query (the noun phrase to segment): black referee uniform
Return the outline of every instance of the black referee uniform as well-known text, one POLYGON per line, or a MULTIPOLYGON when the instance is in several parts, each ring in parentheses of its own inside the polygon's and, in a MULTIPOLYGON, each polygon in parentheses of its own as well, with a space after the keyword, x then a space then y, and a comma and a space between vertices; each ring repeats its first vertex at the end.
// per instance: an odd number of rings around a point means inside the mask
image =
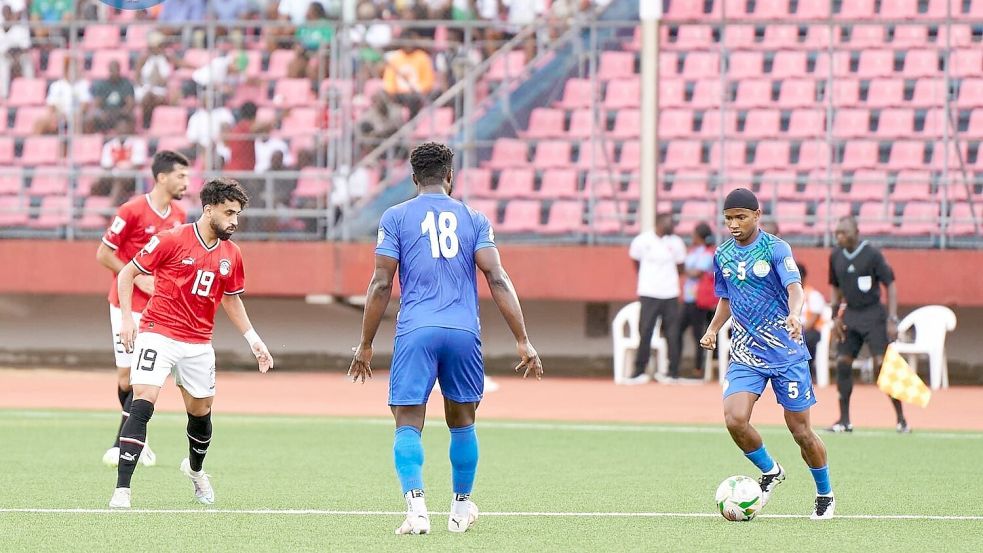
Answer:
MULTIPOLYGON (((845 327, 844 338, 838 346, 837 377, 841 413, 839 424, 850 430, 849 404, 853 386, 852 364, 865 342, 874 361, 875 371, 879 371, 889 340, 887 331, 888 313, 881 301, 881 285, 888 286, 895 281, 894 272, 879 250, 863 240, 852 253, 843 248, 835 248, 830 257, 829 283, 839 289, 846 306, 841 319, 845 327)), ((906 425, 900 401, 893 399, 899 425, 906 425)), ((838 307, 834 305, 834 317, 838 307)))

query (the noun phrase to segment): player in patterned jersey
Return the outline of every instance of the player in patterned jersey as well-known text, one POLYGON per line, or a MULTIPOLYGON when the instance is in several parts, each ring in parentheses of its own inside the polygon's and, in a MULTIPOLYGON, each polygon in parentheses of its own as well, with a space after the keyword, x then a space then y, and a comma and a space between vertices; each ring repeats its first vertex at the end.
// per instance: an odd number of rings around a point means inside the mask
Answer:
POLYGON ((419 196, 385 211, 380 224, 375 260, 375 272, 368 289, 361 336, 349 372, 354 381, 371 376, 372 343, 390 299, 394 275, 399 271, 401 296, 390 379, 389 404, 395 417, 394 462, 408 510, 405 521, 396 530, 396 534, 424 534, 430 532, 430 522, 424 499, 422 471, 424 453, 421 438, 429 395, 438 379, 444 400, 445 418, 451 433, 449 455, 452 468, 453 496, 447 530, 463 533, 474 525, 479 512, 470 499, 478 461, 478 444, 474 426, 476 409, 482 398, 484 385, 475 265, 484 273, 494 299, 516 340, 520 361, 515 370, 541 378, 543 370, 538 354, 529 341, 519 301, 509 278, 501 264, 488 218, 451 197, 453 152, 444 145, 430 142, 414 148, 410 159, 419 196))
POLYGON ((137 462, 145 445, 147 426, 160 390, 168 375, 173 373, 182 394, 188 416, 189 457, 182 461, 181 470, 192 480, 196 500, 204 505, 214 503, 214 492, 202 465, 212 436, 211 407, 215 391, 215 356, 211 341, 216 309, 220 303, 237 329, 242 332, 259 364, 259 371, 265 373, 273 366, 273 360, 266 346, 252 327, 240 296, 245 291, 243 266, 239 247, 229 240, 236 229, 239 215, 249 200, 241 186, 233 179, 217 178, 206 183, 200 194, 203 212, 198 221, 158 234, 119 272, 119 297, 122 320, 120 338, 127 353, 135 351, 130 376, 134 397, 128 418, 121 431, 117 486, 110 502, 111 508, 129 508, 131 501, 130 483, 137 462), (141 319, 139 335, 132 312, 133 283, 139 273, 155 276, 155 288, 141 319))
MULTIPOLYGON (((188 186, 188 160, 181 154, 171 151, 160 151, 153 158, 151 169, 154 180, 154 187, 149 193, 137 196, 121 206, 103 237, 96 254, 97 260, 115 275, 108 299, 117 373, 117 391, 122 410, 122 418, 112 447, 107 450, 103 457, 103 462, 115 467, 119 459, 119 433, 128 416, 133 396, 130 384, 130 354, 124 350, 120 341, 121 316, 119 306, 116 275, 147 243, 158 232, 170 229, 185 223, 186 213, 177 201, 181 199, 188 186)), ((138 321, 154 288, 154 278, 148 275, 139 275, 135 282, 136 288, 133 293, 132 306, 135 320, 138 321)), ((140 461, 147 467, 155 463, 156 457, 150 447, 145 447, 140 461)))
POLYGON ((761 471, 762 507, 768 502, 774 489, 785 479, 785 470, 768 453, 759 434, 749 422, 753 408, 769 380, 779 404, 784 408, 786 422, 815 480, 817 492, 812 520, 833 518, 836 503, 830 485, 825 445, 811 428, 810 407, 816 403, 809 366, 809 354, 803 342, 800 317, 804 296, 798 269, 788 244, 775 236, 759 229, 760 210, 757 198, 750 190, 739 188, 727 195, 724 205, 724 220, 733 237, 718 248, 714 256, 715 292, 719 299, 715 314, 706 333, 701 340, 701 346, 707 349, 715 348, 717 334, 727 319, 732 317, 731 361, 726 373, 723 402, 726 426, 734 441, 761 471))

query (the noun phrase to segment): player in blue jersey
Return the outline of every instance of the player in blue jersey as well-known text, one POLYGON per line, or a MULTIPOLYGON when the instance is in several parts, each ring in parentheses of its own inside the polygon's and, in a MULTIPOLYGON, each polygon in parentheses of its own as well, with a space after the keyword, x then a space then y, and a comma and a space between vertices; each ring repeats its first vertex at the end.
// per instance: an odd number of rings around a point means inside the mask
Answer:
POLYGON ((800 276, 789 245, 775 236, 759 229, 761 212, 757 198, 750 190, 740 188, 729 193, 725 200, 723 213, 726 225, 733 237, 718 248, 714 256, 715 292, 719 299, 714 316, 706 333, 701 340, 701 346, 709 350, 715 347, 717 334, 728 318, 732 318, 731 361, 726 373, 723 404, 726 426, 734 441, 761 471, 762 507, 766 504, 775 488, 786 478, 785 470, 768 453, 759 434, 749 422, 755 403, 770 380, 778 402, 784 408, 786 424, 798 445, 816 483, 817 495, 812 520, 833 518, 836 503, 830 485, 825 445, 811 428, 810 409, 815 402, 809 365, 810 356, 803 342, 800 314, 805 299, 800 276))
POLYGON ((393 448, 395 467, 407 505, 407 516, 396 534, 426 534, 431 530, 424 498, 422 472, 424 453, 421 438, 429 395, 438 380, 443 395, 445 416, 451 434, 449 454, 452 467, 453 497, 447 529, 453 532, 465 532, 476 522, 478 510, 470 499, 478 461, 478 444, 474 426, 476 410, 482 398, 484 381, 480 336, 476 267, 484 273, 494 300, 515 337, 520 361, 515 370, 541 378, 543 366, 527 335, 519 301, 509 277, 502 266, 489 219, 451 197, 453 152, 443 145, 431 142, 415 147, 410 158, 418 196, 386 210, 381 219, 375 257, 375 271, 368 288, 360 341, 349 370, 354 382, 371 376, 372 344, 391 295, 393 279, 398 269, 401 294, 390 379, 389 402, 397 425, 393 448))

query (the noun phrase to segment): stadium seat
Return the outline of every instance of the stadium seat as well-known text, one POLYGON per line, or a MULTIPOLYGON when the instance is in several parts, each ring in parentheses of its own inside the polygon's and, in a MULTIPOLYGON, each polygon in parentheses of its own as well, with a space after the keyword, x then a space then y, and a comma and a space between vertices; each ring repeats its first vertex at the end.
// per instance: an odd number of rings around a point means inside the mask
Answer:
POLYGON ((978 78, 983 72, 983 51, 977 47, 976 49, 963 49, 955 50, 950 53, 950 76, 958 78, 978 78))
MULTIPOLYGON (((639 320, 641 311, 640 302, 635 301, 620 309, 612 321, 613 353, 613 360, 614 380, 615 384, 626 384, 632 375, 633 368, 631 361, 640 344, 639 320)), ((650 344, 650 348, 655 354, 649 358, 654 360, 656 374, 668 374, 668 342, 661 329, 661 319, 656 323, 650 344)), ((696 5, 701 2, 686 2, 696 5)), ((672 4, 684 3, 677 1, 672 4)))
POLYGON ((20 194, 23 183, 22 169, 18 168, 4 168, 0 175, 0 196, 15 195, 20 194))
POLYGON ((42 78, 34 79, 20 77, 13 80, 10 86, 10 90, 7 102, 7 107, 39 106, 45 103, 47 88, 47 84, 46 80, 42 78))
POLYGON ((602 80, 606 80, 632 78, 636 78, 635 67, 635 54, 631 52, 609 51, 601 51, 599 58, 597 77, 602 80))
MULTIPOLYGON (((721 146, 720 142, 713 143, 710 149, 710 166, 714 168, 719 168, 719 167, 739 169, 746 167, 746 144, 742 142, 728 142, 724 142, 723 151, 721 153, 721 146)), ((691 165, 685 168, 699 167, 701 165, 691 165)), ((666 170, 671 167, 667 163, 666 170)))
POLYGON ((781 201, 776 203, 775 207, 772 212, 772 216, 780 223, 781 234, 799 235, 810 233, 807 223, 807 218, 808 204, 804 202, 783 202, 781 201))
POLYGON ((870 112, 864 109, 845 108, 838 110, 834 113, 833 136, 837 138, 849 138, 864 137, 870 135, 870 112))
POLYGON ((590 79, 570 78, 565 83, 561 99, 555 103, 555 107, 563 109, 590 108, 593 92, 590 79))
POLYGON ((534 232, 540 228, 540 202, 537 200, 511 200, 506 203, 502 222, 496 227, 500 232, 507 233, 534 232))
POLYGON ((778 136, 780 132, 781 122, 781 112, 775 110, 765 109, 755 109, 747 112, 743 133, 743 136, 747 138, 772 138, 778 136))
POLYGON ((14 162, 15 146, 14 139, 11 137, 0 136, 0 165, 12 165, 14 162))
POLYGON ((71 163, 79 165, 99 165, 101 158, 104 139, 102 134, 91 134, 89 135, 76 135, 71 138, 71 163))
POLYGON ((295 198, 310 199, 325 199, 330 190, 332 181, 330 170, 326 169, 310 167, 306 167, 301 169, 293 195, 295 198))
POLYGON ((796 189, 796 181, 797 177, 795 172, 782 169, 771 169, 763 172, 760 177, 760 186, 757 192, 759 199, 765 202, 771 201, 777 199, 800 199, 799 195, 796 189))
POLYGON ((81 229, 92 230, 106 229, 109 217, 113 214, 112 198, 106 197, 95 196, 86 198, 82 213, 82 217, 76 221, 76 226, 81 229))
POLYGON ((671 18, 686 19, 702 19, 709 15, 704 12, 704 4, 701 2, 690 2, 683 0, 673 0, 668 5, 668 9, 665 14, 671 18))
MULTIPOLYGON (((589 109, 584 109, 580 110, 576 110, 571 113, 570 126, 566 134, 570 138, 589 138, 595 131, 599 135, 604 134, 603 124, 599 124, 596 128, 593 122, 593 112, 589 109)), ((604 117, 601 113, 602 122, 604 117)))
MULTIPOLYGON (((510 51, 500 56, 493 61, 486 76, 487 79, 493 81, 501 81, 518 77, 526 64, 526 55, 523 50, 519 49, 510 51)), ((633 56, 633 54, 629 53, 627 54, 633 56)))
POLYGON ((821 168, 825 168, 829 163, 830 149, 827 143, 823 141, 815 140, 813 141, 805 141, 800 144, 798 158, 796 165, 796 170, 808 170, 821 168))
MULTIPOLYGON (((608 82, 604 102, 604 108, 611 109, 639 108, 641 99, 641 82, 640 78, 632 78, 628 79, 616 79, 608 82)), ((660 97, 660 103, 664 104, 660 97)))
POLYGON ((694 135, 693 127, 694 121, 694 115, 692 111, 684 109, 665 109, 658 112, 658 134, 660 139, 665 139, 685 137, 690 137, 694 135))
POLYGON ((720 4, 725 4, 724 9, 725 14, 728 19, 738 20, 753 19, 756 15, 748 11, 748 0, 715 0, 714 5, 715 10, 720 10, 720 4))
POLYGON ((666 186, 658 189, 658 197, 660 201, 665 199, 672 200, 704 200, 709 194, 707 185, 710 179, 707 171, 693 170, 684 170, 666 174, 663 180, 666 186))
POLYGON ((115 61, 119 63, 122 76, 128 76, 131 74, 130 65, 130 55, 128 51, 124 50, 99 50, 93 53, 92 65, 87 75, 90 80, 97 80, 109 78, 110 72, 109 68, 111 63, 115 61))
POLYGON ((661 78, 659 84, 659 93, 658 102, 661 108, 679 107, 685 105, 685 81, 679 79, 661 78))
POLYGON ((637 171, 640 169, 641 157, 640 142, 636 140, 624 142, 618 163, 619 168, 630 171, 637 171))
POLYGON ((580 144, 578 151, 578 158, 575 166, 580 169, 590 169, 592 165, 592 155, 593 157, 593 167, 600 168, 614 166, 616 161, 615 152, 615 144, 611 141, 594 141, 596 142, 585 141, 580 144))
MULTIPOLYGON (((941 171, 944 164, 948 164, 949 167, 954 169, 959 167, 964 163, 968 161, 968 153, 969 145, 966 141, 954 142, 950 142, 948 146, 948 156, 945 155, 946 149, 946 144, 941 140, 931 145, 932 152, 931 161, 932 168, 941 171)), ((977 156, 978 163, 983 161, 977 156)), ((915 168, 922 168, 920 166, 915 168)))
POLYGON ((888 179, 886 171, 861 169, 854 172, 849 179, 843 179, 850 181, 849 191, 842 191, 838 187, 834 188, 833 198, 842 201, 852 201, 856 202, 871 201, 883 202, 887 196, 888 188, 888 179))
POLYGON ((761 19, 772 19, 777 20, 786 19, 789 15, 789 4, 788 0, 758 0, 755 4, 754 17, 761 19))
POLYGON ((539 196, 545 198, 576 198, 581 195, 578 190, 578 175, 576 169, 566 168, 557 168, 544 171, 539 192, 539 196))
POLYGON ((518 198, 529 198, 534 197, 534 189, 535 173, 532 169, 520 168, 510 168, 500 172, 497 186, 494 191, 495 196, 505 199, 518 198))
MULTIPOLYGON (((915 83, 911 100, 906 104, 912 107, 921 108, 940 106, 944 104, 945 90, 945 84, 943 80, 931 78, 918 79, 915 83)), ((979 97, 975 101, 983 105, 983 97, 979 97)), ((963 80, 962 87, 966 86, 970 79, 963 80)), ((980 92, 983 93, 983 82, 981 82, 981 88, 980 92)))
MULTIPOLYGON (((696 49, 703 49, 714 42, 712 28, 708 25, 697 24, 695 25, 680 25, 676 27, 675 40, 671 41, 668 40, 669 30, 669 26, 663 26, 662 28, 666 35, 663 44, 670 45, 672 48, 681 50, 696 49)), ((731 30, 728 29, 728 36, 731 30)))
POLYGON ((875 167, 878 163, 878 143, 871 141, 850 141, 845 144, 840 164, 843 170, 852 170, 875 167))
POLYGON ((791 112, 789 120, 789 125, 786 134, 792 138, 815 138, 825 136, 825 119, 826 113, 817 109, 799 109, 791 112))
POLYGON ((583 229, 583 204, 578 201, 557 201, 552 204, 549 213, 549 218, 546 225, 542 226, 538 231, 544 234, 563 234, 573 232, 581 232, 583 229))
POLYGON ((489 197, 492 193, 492 174, 489 169, 473 168, 462 168, 456 179, 461 189, 470 197, 489 197))
POLYGON ((315 102, 314 94, 311 88, 311 81, 305 78, 295 79, 282 78, 276 80, 274 91, 274 98, 279 97, 283 99, 283 106, 287 107, 302 106, 309 106, 315 102))
POLYGON ((703 222, 707 222, 713 227, 717 219, 715 202, 694 200, 683 203, 675 228, 675 232, 680 235, 685 236, 690 234, 698 223, 703 222))
POLYGON ((594 232, 605 234, 619 233, 626 234, 631 234, 637 229, 637 225, 630 221, 627 209, 627 201, 621 200, 603 200, 595 203, 593 214, 588 216, 591 221, 591 227, 594 232))
POLYGON ((894 31, 893 38, 890 44, 895 48, 906 48, 923 47, 929 43, 928 38, 928 30, 926 26, 920 25, 899 25, 894 27, 894 31))
POLYGON ((777 107, 784 109, 807 107, 815 107, 817 103, 817 92, 815 80, 811 79, 789 79, 781 82, 781 86, 778 98, 777 107))
MULTIPOLYGON (((941 46, 948 44, 955 48, 972 46, 973 42, 973 29, 968 25, 955 24, 951 25, 940 25, 937 30, 938 34, 935 43, 941 46)), ((944 2, 946 0, 931 0, 934 1, 940 1, 944 2)), ((955 9, 953 14, 955 16, 955 9)), ((943 18, 947 16, 942 15, 943 18)))
POLYGON ((43 75, 44 78, 51 80, 56 80, 63 77, 64 62, 65 58, 69 56, 69 51, 66 49, 59 49, 61 48, 51 50, 48 57, 48 63, 43 75))
MULTIPOLYGON (((969 203, 965 202, 953 203, 947 230, 948 235, 961 236, 978 235, 977 227, 974 223, 974 213, 971 211, 969 203)), ((978 204, 975 206, 975 220, 983 229, 983 209, 978 204)), ((0 207, 0 217, 2 217, 2 207, 0 207)), ((4 199, 0 196, 0 203, 4 199)))
POLYGON ((536 169, 543 169, 569 167, 572 163, 571 152, 572 149, 569 141, 561 140, 563 141, 541 141, 537 144, 532 164, 536 169))
POLYGON ((186 109, 182 107, 168 106, 158 106, 153 111, 151 119, 151 123, 148 133, 153 136, 184 135, 187 129, 188 115, 186 109))
POLYGON ((892 107, 905 105, 904 96, 904 90, 905 84, 903 80, 899 79, 879 79, 870 80, 866 102, 866 106, 872 108, 892 107))
MULTIPOLYGON (((770 24, 765 26, 761 47, 773 49, 778 51, 799 48, 803 47, 799 39, 799 33, 798 26, 794 25, 770 24)), ((784 2, 784 0, 765 0, 772 1, 784 2)))
POLYGON ((849 27, 839 27, 841 32, 838 40, 840 47, 856 49, 875 48, 883 45, 885 41, 885 29, 883 25, 869 24, 856 24, 849 27), (844 30, 849 30, 849 40, 842 40, 844 30))
POLYGON ((763 73, 764 57, 762 52, 758 51, 738 51, 732 53, 727 60, 727 77, 736 80, 740 80, 760 77, 763 73))
POLYGON ((737 91, 734 103, 734 107, 740 109, 747 109, 751 108, 772 106, 774 104, 771 99, 772 89, 772 82, 769 80, 757 79, 749 79, 738 82, 737 91))
MULTIPOLYGON (((850 79, 834 79, 831 91, 828 82, 824 83, 826 94, 832 93, 832 102, 835 107, 854 107, 859 104, 860 92, 859 81, 850 79)), ((821 101, 826 102, 825 93, 821 101)))
POLYGON ((787 168, 789 165, 791 147, 789 142, 782 140, 766 140, 758 143, 755 149, 755 154, 753 166, 757 170, 761 170, 787 168))
POLYGON ((641 132, 641 116, 639 110, 624 109, 618 111, 615 120, 614 128, 609 132, 610 136, 623 139, 639 137, 641 132))
POLYGON ((828 215, 830 220, 829 229, 835 229, 838 220, 842 217, 851 215, 851 204, 846 202, 834 202, 828 205, 826 201, 819 201, 816 205, 816 209, 814 219, 814 225, 818 231, 826 228, 826 220, 828 215))
POLYGON ((10 132, 15 135, 30 135, 34 134, 34 128, 37 121, 47 116, 49 108, 42 106, 36 107, 22 107, 17 109, 15 113, 14 127, 10 132))
MULTIPOLYGON (((29 215, 28 213, 26 199, 24 196, 8 196, 0 195, 0 228, 9 227, 23 226, 27 224, 29 215)), ((2 182, 2 177, 0 177, 0 182, 2 182)))
POLYGON ((932 179, 930 173, 926 171, 908 170, 897 172, 895 183, 895 187, 890 197, 895 201, 925 200, 931 198, 930 192, 932 179))
POLYGON ((777 52, 774 57, 771 73, 769 75, 773 79, 803 78, 808 76, 807 69, 807 52, 787 50, 777 52))
POLYGON ((915 114, 913 110, 901 108, 889 108, 881 111, 878 120, 878 124, 876 132, 876 136, 886 138, 899 138, 911 136, 914 132, 914 128, 915 114))
MULTIPOLYGON (((823 50, 828 48, 833 41, 833 34, 830 28, 825 25, 812 25, 806 27, 806 35, 804 40, 802 41, 801 46, 812 50, 823 50)), ((816 3, 808 2, 806 4, 814 4, 816 3)))
POLYGON ((42 199, 38 211, 38 218, 29 221, 28 225, 34 228, 43 229, 52 229, 68 225, 71 221, 71 212, 72 206, 70 198, 61 196, 47 196, 42 199))
POLYGON ((672 79, 678 77, 680 74, 679 60, 681 59, 677 52, 671 51, 660 51, 659 58, 659 74, 662 79, 672 79))
POLYGON ((719 109, 723 99, 723 88, 719 78, 699 80, 695 83, 692 97, 689 105, 694 108, 699 109, 719 109))
POLYGON ((708 52, 692 51, 686 54, 684 62, 682 75, 687 79, 700 79, 714 77, 719 78, 720 66, 719 54, 715 52, 708 52))
MULTIPOLYGON (((868 49, 860 52, 860 57, 857 72, 857 76, 862 79, 866 79, 889 76, 894 73, 894 51, 882 49, 868 49)), ((836 69, 836 65, 834 65, 834 70, 836 69)))
POLYGON ((862 234, 884 235, 893 233, 894 229, 893 222, 893 216, 887 209, 888 206, 882 202, 869 202, 861 204, 858 216, 858 223, 859 229, 862 234))
POLYGON ((82 42, 82 49, 91 51, 107 49, 116 49, 120 44, 120 27, 116 25, 102 24, 89 24, 84 27, 84 34, 82 42))
MULTIPOLYGON (((412 135, 416 140, 427 139, 437 137, 446 137, 450 135, 454 121, 454 107, 440 107, 428 112, 424 112, 412 135)), ((285 120, 283 128, 289 128, 285 120)))
POLYGON ((473 210, 486 216, 486 217, 493 226, 498 224, 498 200, 488 199, 481 199, 471 198, 465 203, 473 210))
POLYGON ((719 139, 722 133, 728 136, 732 136, 736 133, 737 125, 737 112, 733 110, 722 111, 715 109, 704 112, 702 118, 702 123, 700 127, 700 135, 712 139, 719 139))
POLYGON ((906 78, 938 77, 941 70, 941 66, 939 53, 935 50, 912 49, 914 50, 908 50, 905 54, 904 69, 903 73, 906 78))
POLYGON ((893 20, 908 19, 914 19, 922 17, 919 13, 919 0, 893 0, 886 2, 881 2, 879 14, 881 18, 893 20))
POLYGON ((55 165, 62 161, 61 157, 62 153, 62 145, 60 139, 55 136, 34 136, 25 138, 22 155, 18 162, 21 165, 37 166, 42 165, 55 165))
MULTIPOLYGON (((318 108, 314 107, 294 107, 290 111, 284 118, 281 124, 281 129, 278 134, 285 137, 311 137, 316 135, 320 132, 318 128, 318 108)), ((418 137, 414 131, 414 138, 428 138, 437 136, 436 132, 418 137)), ((425 118, 420 126, 424 127, 429 125, 430 118, 425 118)), ((258 121, 264 119, 257 117, 258 121)))
POLYGON ((834 17, 842 19, 859 20, 872 19, 875 15, 875 0, 851 0, 841 3, 839 12, 834 12, 834 17))
POLYGON ((528 165, 528 146, 526 142, 522 140, 507 138, 499 138, 494 142, 491 159, 483 164, 486 167, 494 169, 501 169, 513 167, 523 167, 528 165))
POLYGON ((156 150, 157 152, 165 150, 177 151, 186 149, 190 146, 184 134, 179 136, 162 136, 158 142, 156 150))
POLYGON ((126 38, 125 47, 129 50, 135 52, 142 53, 146 50, 148 45, 147 40, 149 33, 153 30, 153 26, 149 24, 131 24, 126 26, 125 30, 126 38))
POLYGON ((897 140, 892 145, 888 165, 892 169, 919 169, 924 167, 925 144, 921 141, 901 140, 897 140))
MULTIPOLYGON (((813 68, 812 75, 821 78, 827 78, 831 69, 834 77, 843 78, 854 78, 858 75, 852 71, 851 62, 851 51, 834 51, 831 55, 824 51, 820 51, 816 56, 813 68)), ((860 78, 870 78, 877 75, 869 75, 860 78)))
POLYGON ((901 223, 898 228, 894 230, 894 234, 906 236, 934 235, 939 233, 939 204, 932 202, 916 202, 907 202, 904 207, 901 223))
POLYGON ((543 108, 534 108, 531 112, 526 131, 520 132, 520 137, 537 139, 546 138, 555 138, 565 136, 564 125, 565 113, 561 110, 557 109, 543 108))

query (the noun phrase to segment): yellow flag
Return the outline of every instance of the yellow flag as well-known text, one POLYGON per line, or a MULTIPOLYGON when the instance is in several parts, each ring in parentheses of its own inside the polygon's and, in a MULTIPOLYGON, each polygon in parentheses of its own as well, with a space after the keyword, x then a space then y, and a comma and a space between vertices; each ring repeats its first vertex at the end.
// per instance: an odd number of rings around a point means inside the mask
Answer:
POLYGON ((889 345, 886 351, 877 384, 879 389, 893 398, 909 403, 917 404, 923 407, 927 406, 931 397, 931 391, 910 367, 903 357, 895 351, 893 345, 889 345))

